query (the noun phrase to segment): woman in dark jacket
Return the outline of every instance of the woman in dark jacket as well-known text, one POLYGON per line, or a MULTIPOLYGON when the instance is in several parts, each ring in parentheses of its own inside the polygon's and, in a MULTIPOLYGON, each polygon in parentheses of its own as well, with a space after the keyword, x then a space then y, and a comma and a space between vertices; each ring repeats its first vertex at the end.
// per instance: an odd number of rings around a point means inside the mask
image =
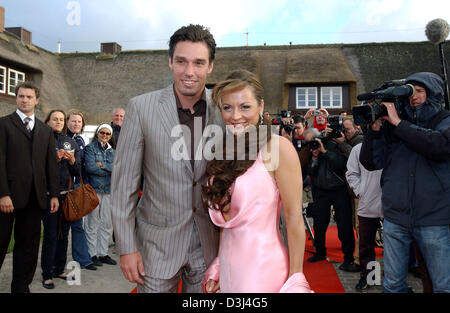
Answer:
MULTIPOLYGON (((41 263, 43 279, 42 283, 44 288, 51 289, 55 287, 52 279, 55 278, 67 279, 64 273, 67 257, 68 235, 70 223, 65 220, 61 209, 57 211, 51 211, 50 209, 43 215, 44 233, 41 258, 41 263)), ((45 121, 53 130, 55 138, 56 153, 60 179, 59 189, 60 193, 59 197, 60 209, 67 193, 69 182, 74 177, 79 175, 80 167, 79 149, 77 143, 72 139, 65 135, 66 131, 66 116, 63 110, 52 110, 48 115, 45 121)))
MULTIPOLYGON (((79 219, 79 220, 71 222, 70 226, 72 238, 72 258, 79 263, 81 268, 91 270, 96 270, 97 268, 93 263, 89 254, 88 249, 86 235, 83 226, 83 218, 79 219)), ((77 143, 79 150, 81 169, 81 175, 84 183, 88 184, 88 178, 85 169, 85 159, 84 155, 85 143, 84 139, 80 135, 83 131, 85 124, 83 113, 77 110, 71 110, 67 115, 67 135, 77 143)), ((80 182, 80 178, 78 174, 74 179, 73 183, 75 188, 79 186, 80 182)))

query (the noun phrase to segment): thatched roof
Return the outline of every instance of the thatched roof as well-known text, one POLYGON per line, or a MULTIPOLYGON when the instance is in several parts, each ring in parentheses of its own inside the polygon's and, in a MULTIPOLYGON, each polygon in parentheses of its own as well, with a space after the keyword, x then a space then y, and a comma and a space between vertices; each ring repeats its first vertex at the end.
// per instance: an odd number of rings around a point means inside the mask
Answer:
POLYGON ((260 76, 260 57, 257 51, 240 51, 238 56, 235 54, 225 50, 225 51, 217 50, 214 65, 214 69, 207 79, 207 84, 216 84, 221 81, 225 79, 228 74, 232 71, 238 69, 245 69, 252 72, 258 76, 260 76))
POLYGON ((356 81, 355 77, 350 69, 344 56, 340 48, 314 48, 310 49, 300 49, 295 52, 295 56, 291 54, 286 58, 286 72, 285 83, 288 84, 331 83, 354 82, 356 81))

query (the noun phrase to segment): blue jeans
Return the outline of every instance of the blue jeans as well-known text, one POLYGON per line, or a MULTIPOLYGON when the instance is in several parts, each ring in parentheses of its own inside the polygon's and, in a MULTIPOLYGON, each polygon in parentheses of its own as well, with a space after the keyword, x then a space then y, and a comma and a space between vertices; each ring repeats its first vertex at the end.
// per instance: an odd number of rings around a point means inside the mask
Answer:
POLYGON ((83 219, 79 219, 79 220, 71 222, 72 240, 72 258, 79 263, 81 268, 83 268, 93 263, 89 254, 88 249, 86 237, 82 224, 83 219))
POLYGON ((385 219, 383 229, 384 259, 384 272, 383 289, 385 293, 405 293, 409 291, 406 282, 406 278, 408 270, 409 256, 411 249, 411 244, 413 239, 416 241, 423 256, 432 282, 433 292, 438 293, 450 293, 450 230, 448 225, 438 226, 415 227, 411 228, 392 223, 385 219))

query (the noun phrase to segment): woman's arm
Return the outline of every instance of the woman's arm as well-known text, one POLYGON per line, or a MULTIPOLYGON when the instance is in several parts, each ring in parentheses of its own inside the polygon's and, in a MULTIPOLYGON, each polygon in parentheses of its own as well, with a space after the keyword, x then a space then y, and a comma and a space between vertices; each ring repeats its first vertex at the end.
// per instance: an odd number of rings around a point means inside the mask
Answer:
POLYGON ((96 164, 94 148, 92 144, 90 144, 86 146, 85 151, 85 168, 88 175, 107 176, 111 174, 106 171, 96 164))
MULTIPOLYGON (((274 171, 276 183, 279 189, 284 211, 284 214, 287 226, 287 232, 289 252, 289 277, 295 273, 303 271, 303 264, 305 245, 305 228, 302 213, 302 175, 300 163, 296 151, 291 142, 281 137, 279 139, 279 160, 278 165, 274 171)), ((277 149, 272 149, 271 154, 273 156, 277 149)))

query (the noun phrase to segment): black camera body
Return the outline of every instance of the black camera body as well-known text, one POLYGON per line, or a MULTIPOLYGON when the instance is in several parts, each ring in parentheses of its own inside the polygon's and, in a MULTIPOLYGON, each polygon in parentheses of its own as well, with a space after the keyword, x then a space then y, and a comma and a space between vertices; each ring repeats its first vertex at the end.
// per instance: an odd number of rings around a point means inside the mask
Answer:
POLYGON ((378 118, 389 115, 385 106, 380 105, 381 102, 391 102, 395 103, 397 111, 400 115, 408 97, 414 94, 414 86, 410 84, 404 84, 406 80, 392 80, 384 83, 380 88, 376 89, 371 92, 363 94, 359 94, 356 98, 360 101, 363 101, 363 104, 354 107, 352 110, 354 121, 356 125, 372 125, 378 118))
POLYGON ((272 121, 272 124, 276 125, 280 125, 280 135, 281 133, 281 129, 284 129, 287 134, 291 135, 293 131, 297 128, 299 128, 297 126, 290 124, 286 124, 286 125, 282 122, 282 118, 287 118, 291 117, 291 111, 283 110, 281 110, 272 121))
POLYGON ((329 135, 329 137, 330 139, 339 138, 341 137, 344 130, 343 121, 343 117, 339 115, 332 115, 328 117, 328 120, 329 126, 332 130, 332 131, 329 135))
POLYGON ((320 144, 318 140, 316 139, 320 139, 323 143, 324 139, 322 136, 317 136, 308 141, 304 141, 303 145, 308 145, 311 150, 316 150, 320 148, 320 144))

